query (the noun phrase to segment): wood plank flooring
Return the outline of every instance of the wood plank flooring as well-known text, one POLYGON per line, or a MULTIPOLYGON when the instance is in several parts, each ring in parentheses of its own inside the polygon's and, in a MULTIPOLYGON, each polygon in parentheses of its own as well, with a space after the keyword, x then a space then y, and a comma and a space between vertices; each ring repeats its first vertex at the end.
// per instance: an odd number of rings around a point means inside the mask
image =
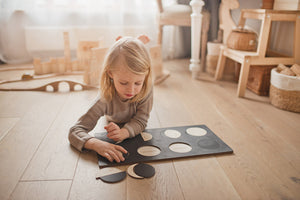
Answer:
MULTIPOLYGON (((80 153, 70 146, 67 138, 69 129, 75 122, 93 103, 98 94, 98 91, 54 92, 0 92, 0 199, 78 199, 82 200, 105 199, 188 199, 250 199, 300 199, 300 114, 290 112, 278 109, 271 105, 268 97, 260 97, 247 90, 245 98, 236 98, 237 83, 220 81, 216 82, 206 74, 202 74, 197 81, 191 78, 191 74, 188 70, 189 61, 185 59, 164 62, 164 66, 171 72, 171 76, 163 83, 154 87, 154 105, 148 124, 148 128, 205 124, 233 149, 234 153, 229 155, 207 156, 149 163, 157 170, 155 176, 149 179, 138 180, 127 176, 124 181, 114 184, 108 184, 94 178, 99 172, 96 154, 92 152, 80 153)), ((0 80, 20 78, 21 72, 6 71, 0 73, 0 80)), ((103 119, 92 132, 99 132, 103 130, 103 119)), ((126 170, 128 166, 121 166, 120 169, 126 170)), ((82 80, 80 76, 71 79, 82 80)))

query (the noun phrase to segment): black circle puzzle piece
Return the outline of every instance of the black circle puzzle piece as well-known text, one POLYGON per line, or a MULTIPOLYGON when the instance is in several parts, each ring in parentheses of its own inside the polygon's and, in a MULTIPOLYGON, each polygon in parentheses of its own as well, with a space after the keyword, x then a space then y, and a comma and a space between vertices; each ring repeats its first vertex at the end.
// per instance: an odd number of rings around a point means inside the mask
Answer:
POLYGON ((102 176, 95 179, 100 179, 104 182, 109 183, 116 183, 122 181, 124 178, 125 180, 126 175, 126 171, 122 171, 124 172, 121 172, 113 174, 102 176))
POLYGON ((134 172, 138 175, 145 178, 149 178, 153 176, 154 176, 155 172, 155 168, 148 164, 142 163, 138 164, 134 167, 134 172))

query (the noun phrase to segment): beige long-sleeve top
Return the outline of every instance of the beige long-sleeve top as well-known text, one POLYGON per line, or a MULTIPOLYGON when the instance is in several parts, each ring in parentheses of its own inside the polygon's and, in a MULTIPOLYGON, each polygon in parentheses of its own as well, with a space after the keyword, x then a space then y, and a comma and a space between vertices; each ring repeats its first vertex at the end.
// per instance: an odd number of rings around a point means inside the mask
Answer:
POLYGON ((134 137, 146 128, 150 112, 152 108, 153 102, 153 91, 151 91, 142 101, 138 102, 122 101, 118 95, 116 95, 111 102, 107 102, 105 99, 101 98, 82 116, 80 118, 74 126, 70 128, 69 135, 69 140, 72 146, 82 152, 85 142, 93 137, 87 133, 96 127, 97 122, 101 116, 105 116, 109 122, 113 122, 117 124, 126 124, 122 127, 125 128, 129 131, 130 137, 134 137))

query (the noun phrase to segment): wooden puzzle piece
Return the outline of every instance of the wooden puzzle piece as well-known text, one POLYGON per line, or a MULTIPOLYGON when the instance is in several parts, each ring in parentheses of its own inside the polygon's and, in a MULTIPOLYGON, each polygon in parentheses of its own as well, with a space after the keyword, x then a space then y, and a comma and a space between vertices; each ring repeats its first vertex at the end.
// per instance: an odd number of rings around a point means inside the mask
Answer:
POLYGON ((134 168, 137 164, 132 164, 134 165, 130 165, 127 169, 127 174, 132 177, 138 179, 142 179, 145 177, 140 176, 135 173, 134 168))
POLYGON ((134 171, 137 175, 145 178, 149 178, 153 176, 154 176, 155 172, 155 168, 152 166, 148 164, 142 163, 140 163, 134 166, 134 171))
POLYGON ((179 131, 171 129, 169 129, 165 131, 164 134, 168 137, 173 138, 177 138, 181 136, 181 133, 179 131))
POLYGON ((142 132, 141 135, 144 141, 148 141, 152 139, 152 135, 146 132, 142 132))
POLYGON ((96 176, 96 180, 102 180, 103 182, 110 183, 116 183, 121 181, 125 179, 126 177, 126 171, 123 171, 117 168, 107 168, 103 169, 100 169, 96 176))
POLYGON ((174 152, 181 153, 186 153, 191 151, 192 149, 192 148, 189 144, 178 142, 176 143, 172 143, 169 147, 170 150, 174 152))

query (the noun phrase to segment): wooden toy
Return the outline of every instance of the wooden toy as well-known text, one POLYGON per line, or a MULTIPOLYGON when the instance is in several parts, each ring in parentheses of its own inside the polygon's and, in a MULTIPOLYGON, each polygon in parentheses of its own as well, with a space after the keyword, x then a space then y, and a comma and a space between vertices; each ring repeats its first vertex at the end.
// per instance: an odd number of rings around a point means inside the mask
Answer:
POLYGON ((296 76, 296 75, 291 69, 287 67, 287 68, 284 69, 279 73, 284 74, 290 76, 296 76))
POLYGON ((100 179, 104 182, 109 183, 116 183, 121 181, 125 179, 126 177, 126 171, 121 172, 117 173, 104 176, 102 176, 98 178, 95 179, 100 179))
POLYGON ((84 82, 89 85, 92 85, 98 87, 100 83, 100 76, 102 67, 106 53, 108 49, 109 48, 102 48, 98 47, 96 48, 91 48, 91 51, 88 53, 92 54, 89 56, 91 57, 89 65, 85 68, 84 75, 84 82))
POLYGON ((123 171, 117 168, 113 167, 109 168, 100 169, 100 170, 96 175, 96 180, 102 180, 103 182, 110 183, 116 183, 121 181, 125 179, 127 174, 126 171, 123 171))
POLYGON ((71 60, 70 42, 69 41, 69 33, 67 32, 65 32, 63 33, 64 37, 64 53, 65 63, 65 67, 66 71, 72 71, 71 60))
MULTIPOLYGON (((106 52, 108 48, 103 47, 99 47, 101 41, 80 41, 78 45, 77 54, 78 60, 71 60, 69 36, 68 32, 64 32, 64 57, 50 58, 49 61, 42 62, 40 58, 33 58, 33 67, 35 75, 44 75, 52 73, 53 76, 66 75, 66 73, 77 74, 76 71, 84 71, 84 81, 86 85, 81 84, 77 83, 84 89, 91 89, 98 88, 100 81, 100 75, 106 52)), ((160 44, 151 48, 150 49, 152 62, 154 66, 155 76, 155 82, 156 84, 160 83, 166 79, 169 75, 168 71, 163 70, 162 64, 161 49, 160 44)), ((47 91, 47 87, 51 86, 54 92, 58 90, 58 84, 61 82, 67 82, 70 86, 70 91, 74 90, 74 85, 72 81, 59 81, 53 82, 40 87, 34 88, 6 88, 0 89, 2 91, 47 91)), ((23 81, 24 79, 20 80, 10 81, 2 81, 0 84, 3 84, 13 82, 23 81)), ((32 79, 40 79, 36 77, 32 77, 32 79)), ((42 78, 48 78, 46 77, 39 77, 42 78)))
POLYGON ((162 58, 161 45, 156 45, 151 47, 150 48, 150 53, 152 65, 152 67, 154 75, 154 84, 158 84, 162 82, 167 79, 170 75, 170 73, 169 71, 164 69, 163 66, 162 58))
POLYGON ((77 65, 77 61, 71 61, 71 54, 70 49, 69 36, 68 32, 64 32, 63 34, 64 40, 64 57, 52 58, 51 57, 49 61, 44 61, 42 62, 40 58, 34 58, 33 61, 34 71, 35 75, 40 75, 52 73, 60 73, 69 72, 73 71, 73 68, 77 68, 77 67, 72 65, 77 65))
POLYGON ((84 71, 86 67, 88 67, 89 66, 92 55, 91 50, 93 48, 99 47, 100 45, 100 41, 79 41, 77 49, 77 58, 79 63, 78 64, 78 69, 84 71))
MULTIPOLYGON (((77 84, 78 85, 82 88, 82 90, 98 89, 97 88, 92 86, 83 84, 78 82, 67 80, 60 80, 58 81, 51 82, 39 87, 33 88, 0 88, 0 91, 49 91, 49 87, 53 89, 52 91, 55 92, 57 92, 59 88, 59 84, 62 83, 66 83, 69 85, 70 91, 74 91, 77 84)), ((18 82, 16 81, 6 81, 8 82, 4 82, 0 83, 1 84, 7 83, 10 82, 18 82)))
POLYGON ((152 166, 148 164, 142 163, 140 163, 134 166, 134 172, 139 176, 145 178, 149 178, 153 176, 154 176, 155 172, 155 168, 152 166))
POLYGON ((138 163, 131 165, 127 168, 127 173, 130 177, 138 179, 142 179, 145 177, 140 176, 135 173, 134 168, 137 164, 138 163))
POLYGON ((300 76, 300 65, 296 64, 295 64, 291 66, 291 69, 296 76, 300 76))
POLYGON ((63 33, 64 41, 64 57, 52 58, 51 57, 49 61, 44 61, 42 62, 40 58, 35 58, 33 59, 33 63, 35 74, 36 75, 40 75, 52 73, 60 73, 69 72, 80 71, 84 71, 86 67, 89 67, 91 55, 91 48, 98 47, 100 42, 101 41, 80 41, 78 45, 77 54, 77 60, 71 60, 71 55, 69 37, 68 31, 63 33))
MULTIPOLYGON (((123 147, 129 152, 124 156, 126 160, 120 163, 114 162, 110 162, 105 158, 99 155, 98 156, 98 163, 100 168, 112 166, 132 164, 134 163, 152 161, 173 159, 187 157, 216 154, 231 153, 234 151, 218 137, 205 125, 197 125, 193 126, 174 127, 151 129, 147 129, 143 132, 152 135, 151 139, 145 141, 142 136, 142 133, 133 138, 125 140, 117 144, 123 147), (169 131, 174 133, 165 133, 169 131)), ((116 142, 106 137, 106 133, 96 133, 94 137, 112 143, 116 143, 116 142)), ((143 175, 137 174, 141 177, 143 175)))
POLYGON ((41 66, 41 59, 39 58, 35 58, 33 59, 34 73, 37 75, 43 74, 41 66))

